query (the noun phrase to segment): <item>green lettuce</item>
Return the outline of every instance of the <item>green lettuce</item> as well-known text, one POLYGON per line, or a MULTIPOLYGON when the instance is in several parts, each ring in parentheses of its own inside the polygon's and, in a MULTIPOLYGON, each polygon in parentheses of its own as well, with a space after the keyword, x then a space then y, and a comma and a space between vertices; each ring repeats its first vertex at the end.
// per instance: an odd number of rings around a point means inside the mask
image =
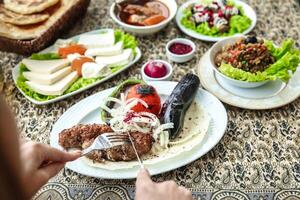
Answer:
POLYGON ((31 55, 30 58, 30 59, 37 60, 47 60, 60 59, 60 57, 58 53, 35 53, 31 55))
MULTIPOLYGON (((190 17, 192 17, 192 13, 191 8, 188 8, 184 10, 184 15, 182 19, 181 18, 181 23, 183 26, 196 32, 204 35, 216 37, 226 36, 230 36, 235 34, 244 32, 246 30, 250 27, 251 23, 251 19, 247 17, 244 13, 243 8, 239 6, 236 6, 239 9, 241 14, 240 15, 236 15, 231 17, 229 23, 229 28, 228 32, 221 33, 216 27, 210 27, 208 23, 207 22, 196 25, 191 19, 190 21, 190 17)), ((233 2, 229 1, 228 4, 229 5, 235 6, 234 4, 233 2)))
POLYGON ((247 72, 243 70, 235 68, 229 64, 224 63, 218 68, 220 72, 229 77, 238 80, 252 82, 256 82, 268 80, 274 80, 279 79, 286 82, 291 78, 291 74, 295 72, 300 62, 299 54, 300 56, 300 51, 294 47, 294 40, 288 39, 284 41, 280 47, 275 46, 272 41, 264 41, 269 51, 276 60, 276 62, 270 65, 265 71, 261 72, 251 73, 252 72, 247 72))
MULTIPOLYGON (((18 88, 19 88, 28 96, 36 100, 41 101, 45 101, 53 99, 59 96, 49 95, 44 95, 34 92, 26 83, 26 78, 21 74, 25 71, 29 71, 23 63, 21 63, 20 68, 20 75, 18 76, 17 83, 18 88)), ((118 41, 123 41, 124 48, 131 48, 133 51, 135 57, 136 55, 136 50, 135 50, 138 45, 138 43, 135 37, 120 30, 115 30, 114 35, 115 33, 115 43, 120 42, 118 41)), ((74 82, 64 93, 65 94, 66 94, 70 93, 94 83, 104 78, 105 77, 93 78, 85 79, 81 77, 74 82)), ((37 54, 32 54, 30 58, 30 59, 39 60, 47 60, 60 59, 60 56, 56 53, 39 53, 37 54)), ((112 73, 114 73, 122 69, 125 65, 120 65, 122 66, 110 66, 112 73)))
POLYGON ((264 72, 259 72, 255 74, 236 68, 235 68, 229 64, 224 63, 223 62, 219 68, 218 68, 221 73, 231 78, 238 80, 252 82, 257 82, 266 80, 267 74, 264 72))

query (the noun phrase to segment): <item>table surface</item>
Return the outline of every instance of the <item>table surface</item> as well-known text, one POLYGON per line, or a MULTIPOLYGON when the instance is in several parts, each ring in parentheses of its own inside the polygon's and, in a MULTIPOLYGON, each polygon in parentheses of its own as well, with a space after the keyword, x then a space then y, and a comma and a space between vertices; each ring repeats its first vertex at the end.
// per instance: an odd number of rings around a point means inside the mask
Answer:
MULTIPOLYGON (((300 98, 292 103, 279 109, 260 111, 253 111, 236 108, 226 105, 229 117, 228 128, 221 142, 210 152, 196 161, 186 166, 152 178, 159 181, 173 179, 179 184, 189 188, 193 191, 195 199, 239 199, 243 200, 250 199, 300 199, 300 98)), ((23 57, 15 54, 0 52, 0 63, 4 76, 4 84, 0 80, 0 90, 2 89, 5 96, 16 117, 21 134, 26 137, 39 142, 49 143, 49 134, 54 123, 67 109, 85 97, 112 86, 130 77, 140 77, 139 71, 142 64, 150 58, 167 59, 164 51, 165 45, 170 39, 178 37, 188 37, 179 31, 173 21, 168 27, 158 34, 143 38, 138 38, 143 55, 142 59, 135 65, 111 80, 78 95, 59 102, 44 106, 37 106, 27 101, 15 87, 12 81, 11 70, 23 57)), ((134 180, 106 180, 87 177, 68 170, 64 169, 37 193, 34 199, 40 200, 57 199, 72 199, 76 200, 87 199, 133 199, 134 193, 134 180)), ((297 0, 249 0, 248 3, 256 10, 258 21, 254 31, 257 35, 280 42, 286 37, 290 37, 297 41, 297 45, 299 48, 300 36, 300 7, 297 0)), ((63 36, 64 38, 88 31, 106 27, 111 28, 119 28, 110 18, 108 14, 110 4, 109 0, 92 0, 87 13, 68 33, 63 36)), ((197 56, 190 62, 183 64, 175 64, 173 80, 178 80, 187 72, 196 72, 198 61, 213 43, 197 42, 197 56)))

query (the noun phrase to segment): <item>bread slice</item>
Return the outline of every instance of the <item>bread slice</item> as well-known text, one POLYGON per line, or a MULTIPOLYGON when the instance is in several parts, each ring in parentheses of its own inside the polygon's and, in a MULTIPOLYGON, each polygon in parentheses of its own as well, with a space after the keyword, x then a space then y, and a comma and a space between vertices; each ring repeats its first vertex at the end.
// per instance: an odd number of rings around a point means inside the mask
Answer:
POLYGON ((18 26, 7 23, 0 20, 0 50, 3 51, 13 52, 25 55, 29 55, 34 52, 38 52, 55 41, 62 33, 68 29, 84 15, 91 0, 61 0, 61 2, 57 4, 46 10, 50 15, 49 19, 44 22, 34 25, 22 26, 18 26))
POLYGON ((49 18, 49 14, 47 13, 40 13, 28 15, 25 15, 13 12, 5 8, 4 6, 0 5, 0 20, 7 23, 15 25, 25 25, 34 24, 45 21, 46 20, 49 18))
POLYGON ((28 14, 37 13, 43 11, 48 8, 54 5, 60 1, 58 0, 17 0, 4 0, 4 7, 14 12, 22 14, 28 14))

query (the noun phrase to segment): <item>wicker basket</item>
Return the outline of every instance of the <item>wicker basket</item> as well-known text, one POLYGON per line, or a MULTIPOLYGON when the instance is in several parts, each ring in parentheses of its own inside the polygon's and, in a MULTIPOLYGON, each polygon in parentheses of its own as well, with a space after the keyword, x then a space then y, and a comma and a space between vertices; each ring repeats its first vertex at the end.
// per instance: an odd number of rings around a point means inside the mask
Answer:
POLYGON ((42 35, 37 38, 30 40, 18 40, 2 37, 0 35, 0 50, 3 51, 12 52, 24 55, 29 55, 33 53, 41 50, 53 43, 63 32, 67 30, 86 13, 87 8, 91 0, 80 0, 75 4, 62 15, 60 19, 59 19, 46 31, 42 35))

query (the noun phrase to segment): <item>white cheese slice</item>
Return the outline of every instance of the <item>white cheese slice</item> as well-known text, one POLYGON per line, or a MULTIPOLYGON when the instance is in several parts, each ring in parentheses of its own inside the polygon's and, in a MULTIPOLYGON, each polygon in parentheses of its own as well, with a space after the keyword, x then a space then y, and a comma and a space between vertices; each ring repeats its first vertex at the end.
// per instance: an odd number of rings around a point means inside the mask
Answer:
POLYGON ((121 54, 123 49, 123 42, 121 41, 115 44, 116 45, 100 48, 95 48, 87 49, 85 53, 85 56, 109 56, 121 54))
POLYGON ((97 78, 102 76, 106 76, 110 74, 111 72, 110 68, 106 65, 102 64, 98 64, 93 62, 87 62, 82 65, 82 77, 85 78, 97 78))
POLYGON ((28 69, 31 71, 44 74, 50 74, 55 72, 69 65, 69 63, 70 63, 68 59, 64 59, 46 60, 37 60, 27 59, 23 59, 22 62, 26 67, 28 69))
POLYGON ((71 62, 76 59, 82 56, 78 53, 72 53, 74 54, 69 54, 67 55, 67 59, 71 62))
POLYGON ((79 37, 78 44, 84 45, 85 47, 90 48, 94 48, 105 47, 114 45, 115 41, 114 31, 112 30, 110 30, 105 33, 91 34, 86 34, 79 37))
POLYGON ((52 74, 43 74, 29 71, 25 72, 23 72, 23 75, 26 79, 35 83, 46 85, 51 85, 60 80, 66 76, 71 73, 72 70, 71 67, 66 67, 52 74))
POLYGON ((44 85, 40 84, 30 81, 26 81, 26 83, 31 89, 40 94, 47 95, 62 95, 67 88, 78 78, 77 72, 73 71, 75 72, 72 72, 64 78, 52 85, 44 85))
POLYGON ((125 65, 129 63, 133 58, 133 54, 132 49, 125 49, 121 54, 112 56, 100 56, 96 57, 96 63, 101 64, 113 66, 120 65, 125 65))

